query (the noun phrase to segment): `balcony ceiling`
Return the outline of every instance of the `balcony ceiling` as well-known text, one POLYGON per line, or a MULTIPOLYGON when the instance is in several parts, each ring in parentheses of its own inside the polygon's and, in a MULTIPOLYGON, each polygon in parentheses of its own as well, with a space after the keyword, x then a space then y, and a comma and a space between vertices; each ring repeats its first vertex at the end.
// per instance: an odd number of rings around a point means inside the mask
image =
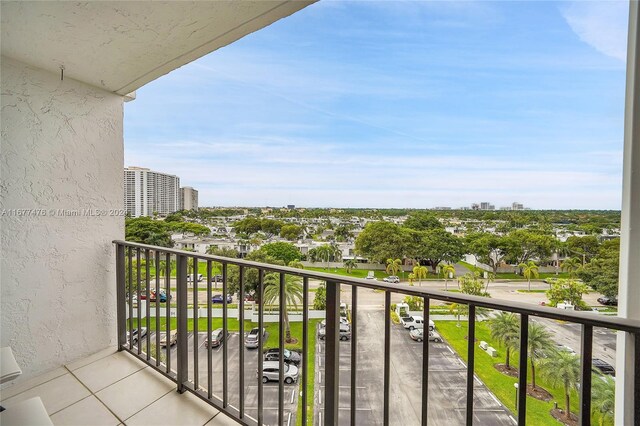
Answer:
POLYGON ((63 65, 65 76, 124 95, 177 68, 239 39, 305 7, 316 0, 290 1, 244 1, 159 2, 41 2, 3 1, 1 5, 1 54, 40 68, 59 73, 63 65))

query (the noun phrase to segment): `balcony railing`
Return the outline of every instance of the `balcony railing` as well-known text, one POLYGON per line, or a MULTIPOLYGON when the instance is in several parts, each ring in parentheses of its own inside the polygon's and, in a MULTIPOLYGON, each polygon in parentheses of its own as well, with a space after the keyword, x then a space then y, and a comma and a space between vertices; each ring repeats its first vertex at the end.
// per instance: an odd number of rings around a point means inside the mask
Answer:
MULTIPOLYGON (((280 290, 278 303, 279 319, 284 318, 287 301, 283 289, 288 275, 301 278, 302 284, 302 359, 300 376, 301 424, 313 424, 305 408, 314 395, 308 395, 309 373, 306 357, 309 352, 309 280, 326 281, 326 330, 324 359, 325 371, 323 399, 324 410, 321 424, 338 425, 340 358, 340 285, 351 286, 351 322, 349 412, 350 424, 358 424, 356 382, 358 375, 358 288, 372 289, 384 292, 384 326, 383 403, 382 424, 390 424, 391 310, 391 294, 396 293, 422 297, 424 323, 429 324, 430 300, 444 301, 468 306, 468 325, 465 424, 472 425, 474 412, 474 370, 476 309, 481 308, 515 313, 520 315, 519 371, 517 395, 517 424, 526 424, 527 398, 528 334, 530 317, 541 317, 581 325, 581 374, 579 390, 579 424, 590 425, 591 410, 593 336, 594 326, 631 334, 634 338, 635 361, 618 369, 633 369, 634 395, 616 396, 634 401, 635 425, 640 422, 640 321, 578 312, 423 288, 348 277, 287 267, 228 258, 115 240, 117 271, 117 316, 118 348, 129 352, 176 383, 178 392, 189 391, 243 425, 264 424, 263 348, 265 343, 263 333, 258 334, 257 374, 254 384, 257 388, 257 406, 249 410, 245 405, 245 390, 250 381, 245 374, 244 336, 245 328, 245 273, 252 269, 258 272, 256 299, 262 302, 265 288, 265 273, 276 273, 279 277, 280 290), (207 343, 212 341, 212 267, 219 264, 222 274, 222 320, 223 336, 228 336, 229 265, 238 268, 238 330, 238 382, 233 405, 229 394, 232 384, 229 380, 229 351, 232 341, 222 343, 222 392, 214 392, 212 344, 207 344, 207 360, 199 360, 199 339, 193 338, 193 355, 189 355, 188 318, 193 318, 193 334, 206 333, 207 343), (177 349, 173 366, 170 342, 162 350, 160 330, 170 339, 172 317, 177 319, 177 349), (198 301, 198 266, 200 262, 206 263, 206 306, 198 301), (144 318, 140 302, 134 312, 134 302, 145 298, 149 302, 153 290, 158 296, 163 288, 166 292, 166 301, 163 307, 158 298, 154 308, 146 302, 144 318), (147 331, 154 325, 156 332, 152 342, 150 332, 138 338, 127 338, 146 324, 147 331), (198 319, 206 307, 207 330, 199 330, 198 319), (206 379, 200 380, 199 362, 206 362, 206 379), (193 284, 191 308, 188 303, 190 280, 193 284), (176 270, 175 278, 171 278, 172 264, 176 270), (190 357, 193 374, 189 374, 190 357), (175 292, 171 291, 175 279, 175 292)), ((278 321, 278 365, 277 424, 289 424, 284 411, 285 394, 285 336, 284 321, 278 321)), ((429 339, 424 337, 422 346, 421 391, 421 424, 427 425, 427 411, 440 409, 428 405, 429 379, 429 339)), ((259 330, 263 330, 265 314, 263 303, 257 303, 259 330)))

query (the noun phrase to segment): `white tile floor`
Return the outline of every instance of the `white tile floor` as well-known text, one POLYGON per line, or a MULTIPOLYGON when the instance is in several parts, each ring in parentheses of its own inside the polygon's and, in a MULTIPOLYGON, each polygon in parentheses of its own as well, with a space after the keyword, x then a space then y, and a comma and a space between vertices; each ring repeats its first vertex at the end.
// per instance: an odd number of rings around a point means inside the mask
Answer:
POLYGON ((17 380, 15 384, 0 391, 0 401, 5 408, 10 409, 12 404, 37 396, 41 398, 54 425, 98 426, 103 425, 136 425, 225 426, 238 424, 228 417, 190 393, 178 394, 174 383, 125 352, 119 352, 109 349, 26 381, 17 380))

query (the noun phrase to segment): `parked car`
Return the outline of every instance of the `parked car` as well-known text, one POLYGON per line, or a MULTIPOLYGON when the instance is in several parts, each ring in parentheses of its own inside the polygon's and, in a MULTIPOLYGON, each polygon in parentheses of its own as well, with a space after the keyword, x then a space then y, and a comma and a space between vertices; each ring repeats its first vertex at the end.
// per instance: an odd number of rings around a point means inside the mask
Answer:
MULTIPOLYGON (((287 350, 289 349, 284 349, 283 353, 283 357, 285 362, 294 364, 298 366, 302 358, 298 352, 287 350)), ((264 361, 279 361, 279 348, 272 348, 265 351, 264 356, 264 361)))
POLYGON ((617 298, 615 297, 611 298, 604 296, 597 299, 597 300, 600 304, 609 306, 617 306, 618 304, 617 298))
POLYGON ((593 359, 592 360, 592 365, 593 367, 598 369, 602 374, 615 376, 615 368, 611 365, 603 360, 595 358, 593 359))
POLYGON ((127 331, 127 339, 131 341, 134 344, 136 344, 140 338, 146 336, 147 332, 147 328, 145 327, 141 327, 142 328, 138 329, 137 328, 132 330, 131 337, 127 331))
MULTIPOLYGON (((339 330, 340 335, 339 339, 342 341, 350 340, 351 336, 350 326, 347 324, 341 322, 340 325, 340 332, 339 330)), ((320 340, 325 340, 326 334, 326 325, 323 325, 321 321, 318 332, 318 336, 320 340)))
MULTIPOLYGON (((409 334, 412 339, 419 342, 423 341, 424 337, 424 330, 422 329, 413 329, 415 330, 411 330, 409 334)), ((443 341, 440 335, 434 331, 429 331, 428 338, 429 341, 433 341, 438 343, 443 341)))
MULTIPOLYGON (((424 328, 424 322, 423 317, 419 316, 407 316, 399 318, 401 323, 405 329, 413 330, 414 329, 420 329, 424 328)), ((429 320, 429 330, 435 330, 435 323, 431 320, 429 320)))
MULTIPOLYGON (((224 303, 224 299, 222 294, 216 294, 212 296, 212 303, 224 303)), ((228 294, 227 297, 227 303, 231 303, 233 302, 233 298, 231 294, 228 294)))
MULTIPOLYGON (((169 346, 174 346, 177 342, 177 330, 171 330, 169 334, 169 346)), ((167 341, 166 337, 167 333, 166 332, 161 334, 161 338, 160 343, 161 347, 166 347, 167 345, 167 341)))
MULTIPOLYGON (((160 289, 159 296, 160 297, 156 297, 156 293, 155 292, 151 292, 150 296, 150 300, 151 302, 155 302, 159 299, 160 304, 161 303, 166 303, 167 301, 167 295, 165 291, 160 289)), ((169 299, 172 299, 173 295, 169 295, 169 299)))
MULTIPOLYGON (((275 361, 265 361, 263 364, 263 371, 262 382, 266 383, 270 381, 279 381, 279 362, 275 361)), ((299 368, 292 364, 284 364, 284 382, 287 384, 291 384, 297 381, 299 373, 298 369, 299 368)), ((255 372, 258 374, 258 371, 255 372)))
MULTIPOLYGON (((245 347, 249 349, 253 349, 258 348, 259 344, 259 328, 252 328, 245 338, 245 347)), ((263 341, 266 340, 267 333, 265 328, 263 328, 263 341)))
POLYGON ((383 279, 384 282, 393 283, 399 283, 400 281, 399 277, 397 276, 388 276, 383 279))
POLYGON ((212 279, 212 282, 222 282, 223 280, 223 276, 220 274, 216 274, 218 275, 214 275, 212 279))
MULTIPOLYGON (((223 328, 219 328, 212 331, 212 335, 210 345, 212 347, 219 347, 225 339, 224 332, 223 328)), ((207 337, 204 342, 205 347, 209 347, 209 342, 207 337)), ((227 331, 227 335, 226 337, 228 338, 230 334, 227 331)))
MULTIPOLYGON (((340 316, 339 321, 340 319, 340 323, 346 325, 346 326, 350 326, 350 323, 346 317, 344 317, 340 316)), ((321 327, 325 327, 326 325, 326 319, 325 319, 320 322, 321 327)))
MULTIPOLYGON (((201 274, 197 274, 197 281, 200 282, 203 280, 203 275, 201 274)), ((187 281, 190 282, 193 280, 193 274, 188 274, 187 277, 187 281)))

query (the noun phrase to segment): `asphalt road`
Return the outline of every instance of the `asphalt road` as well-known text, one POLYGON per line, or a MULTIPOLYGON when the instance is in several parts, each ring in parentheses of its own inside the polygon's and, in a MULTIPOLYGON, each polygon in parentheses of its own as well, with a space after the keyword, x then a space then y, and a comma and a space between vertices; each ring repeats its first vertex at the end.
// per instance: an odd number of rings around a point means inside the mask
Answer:
MULTIPOLYGON (((358 310, 358 344, 356 393, 358 398, 356 407, 357 424, 370 425, 382 424, 383 412, 383 368, 384 314, 381 309, 362 309, 358 310)), ((408 331, 398 325, 392 325, 390 400, 390 423, 394 425, 409 425, 420 424, 422 399, 421 380, 422 344, 409 339, 408 331)), ((466 366, 447 344, 430 342, 429 370, 428 423, 434 425, 465 425, 466 401, 466 366)), ((510 413, 477 378, 474 383, 474 424, 495 425, 513 425, 515 421, 510 413)), ((351 342, 340 342, 340 364, 339 425, 349 425, 350 408, 350 375, 351 367, 350 358, 351 342)), ((324 343, 319 341, 319 351, 316 362, 316 398, 314 424, 319 425, 323 416, 324 380, 324 343)))
MULTIPOLYGON (((236 409, 239 405, 239 345, 240 337, 237 332, 231 332, 227 341, 217 348, 212 348, 212 391, 215 397, 222 399, 223 395, 223 347, 227 344, 228 376, 228 403, 236 409)), ((246 414, 256 419, 258 411, 258 381, 257 374, 258 350, 245 348, 243 344, 242 350, 244 350, 245 377, 244 386, 245 397, 244 401, 246 414)), ((265 425, 278 425, 278 395, 279 391, 277 382, 270 382, 263 385, 264 398, 263 411, 265 425)), ((295 425, 297 410, 300 378, 297 383, 289 385, 285 384, 284 405, 284 420, 283 425, 295 425)), ((206 332, 198 332, 198 385, 206 390, 208 386, 208 357, 207 348, 204 342, 207 336, 206 332)), ((189 332, 188 345, 188 361, 189 380, 194 381, 194 334, 189 332)), ((172 370, 176 368, 177 350, 174 345, 170 350, 172 370)), ((155 340, 155 333, 151 332, 151 339, 152 345, 155 340)), ((146 347, 146 338, 142 338, 143 351, 146 347)), ((166 348, 162 348, 163 353, 166 348)))

